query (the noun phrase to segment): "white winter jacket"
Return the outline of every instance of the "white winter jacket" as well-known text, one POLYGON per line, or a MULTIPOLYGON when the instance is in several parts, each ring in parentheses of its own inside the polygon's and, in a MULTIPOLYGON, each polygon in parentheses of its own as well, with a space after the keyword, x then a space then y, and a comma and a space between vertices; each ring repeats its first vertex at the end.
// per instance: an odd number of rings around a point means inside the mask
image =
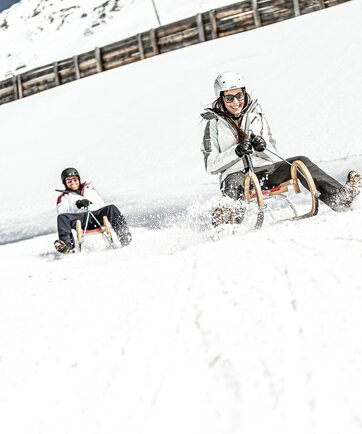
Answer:
POLYGON ((89 207, 89 210, 93 211, 103 207, 105 204, 104 200, 102 199, 94 188, 92 183, 88 182, 89 183, 81 183, 81 194, 68 190, 64 190, 57 200, 57 214, 68 213, 78 213, 85 212, 85 209, 80 209, 76 206, 76 202, 81 199, 88 199, 91 203, 89 207))
MULTIPOLYGON (((204 155, 205 165, 207 173, 214 174, 220 174, 220 185, 229 174, 244 170, 243 160, 234 152, 237 145, 237 138, 234 132, 225 119, 219 116, 208 108, 205 113, 201 114, 206 123, 202 145, 201 149, 204 155)), ((242 118, 241 128, 249 134, 252 132, 256 135, 262 136, 266 142, 269 149, 276 153, 275 141, 272 136, 270 128, 268 123, 257 100, 250 103, 242 118)), ((252 161, 255 168, 271 164, 279 160, 270 153, 264 152, 254 152, 251 155, 252 161)))

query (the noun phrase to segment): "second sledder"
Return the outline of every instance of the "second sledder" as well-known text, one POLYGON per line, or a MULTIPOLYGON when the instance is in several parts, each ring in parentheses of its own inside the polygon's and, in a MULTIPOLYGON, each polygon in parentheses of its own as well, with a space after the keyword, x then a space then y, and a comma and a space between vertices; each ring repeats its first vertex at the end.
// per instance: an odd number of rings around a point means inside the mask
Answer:
POLYGON ((66 254, 75 250, 75 241, 72 233, 72 229, 76 229, 77 221, 80 223, 82 229, 96 228, 100 221, 106 217, 117 236, 122 247, 129 245, 132 238, 128 226, 124 217, 115 205, 105 205, 104 201, 89 182, 81 182, 80 176, 78 170, 74 168, 65 168, 61 174, 61 179, 65 189, 63 190, 58 190, 61 194, 57 200, 57 223, 59 239, 55 241, 54 245, 57 251, 66 254))

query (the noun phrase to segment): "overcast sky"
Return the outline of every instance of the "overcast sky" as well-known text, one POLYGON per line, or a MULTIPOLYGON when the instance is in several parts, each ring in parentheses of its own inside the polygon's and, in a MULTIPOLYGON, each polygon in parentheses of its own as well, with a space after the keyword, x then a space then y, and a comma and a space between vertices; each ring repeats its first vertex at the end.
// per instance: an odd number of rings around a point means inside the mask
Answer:
POLYGON ((21 0, 0 0, 0 12, 8 8, 12 5, 20 1, 21 0))

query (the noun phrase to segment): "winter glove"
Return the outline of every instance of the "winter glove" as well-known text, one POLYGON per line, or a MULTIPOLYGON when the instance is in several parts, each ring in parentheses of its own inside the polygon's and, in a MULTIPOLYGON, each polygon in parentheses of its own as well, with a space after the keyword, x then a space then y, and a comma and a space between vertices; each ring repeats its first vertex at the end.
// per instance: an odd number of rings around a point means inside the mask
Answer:
POLYGON ((76 201, 76 205, 79 209, 84 208, 88 208, 89 206, 92 202, 91 202, 87 199, 83 199, 76 201))
POLYGON ((236 155, 241 158, 242 156, 246 154, 250 154, 254 151, 253 150, 252 146, 249 140, 243 140, 245 141, 241 142, 236 146, 235 151, 236 155))
POLYGON ((259 152, 263 152, 266 148, 267 145, 265 140, 260 136, 256 136, 256 135, 252 133, 250 137, 251 137, 251 144, 255 151, 259 152))

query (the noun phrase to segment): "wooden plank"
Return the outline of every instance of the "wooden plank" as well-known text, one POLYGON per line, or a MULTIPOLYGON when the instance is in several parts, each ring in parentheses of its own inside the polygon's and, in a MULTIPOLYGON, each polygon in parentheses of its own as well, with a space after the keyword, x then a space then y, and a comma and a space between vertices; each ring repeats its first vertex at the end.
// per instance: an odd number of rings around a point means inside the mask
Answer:
POLYGON ((159 48, 162 52, 162 48, 167 45, 170 44, 177 42, 181 42, 184 40, 195 37, 196 35, 199 39, 199 32, 197 28, 195 28, 187 31, 181 32, 183 33, 178 33, 172 36, 173 37, 169 36, 163 38, 159 38, 158 43, 159 48))
POLYGON ((157 28, 157 36, 158 38, 177 33, 180 31, 186 30, 190 28, 195 27, 195 16, 193 16, 188 18, 157 28))
POLYGON ((46 76, 37 77, 30 79, 26 80, 22 80, 22 86, 23 90, 25 89, 29 89, 30 87, 44 83, 48 83, 49 84, 49 88, 54 87, 54 74, 52 73, 53 74, 49 74, 46 76))
POLYGON ((198 31, 199 41, 200 43, 206 41, 205 35, 205 31, 201 13, 200 13, 196 15, 196 22, 198 31))
POLYGON ((79 62, 79 68, 81 73, 85 71, 84 70, 92 68, 93 69, 97 69, 97 66, 94 58, 92 59, 90 59, 79 62))
POLYGON ((258 8, 258 0, 252 0, 253 12, 254 17, 255 25, 256 28, 261 27, 261 20, 258 8))
POLYGON ((97 68, 97 72, 99 73, 103 71, 103 67, 102 58, 101 48, 100 47, 96 47, 95 52, 95 56, 97 68))
POLYGON ((129 46, 123 47, 120 49, 115 50, 112 52, 108 52, 107 54, 103 54, 102 59, 103 57, 103 63, 104 63, 110 60, 115 57, 120 56, 126 56, 130 54, 137 53, 139 56, 139 49, 138 45, 131 45, 129 46))
POLYGON ((247 4, 243 4, 237 3, 227 8, 220 8, 216 9, 216 17, 217 21, 218 21, 234 16, 241 15, 245 13, 253 13, 253 10, 251 6, 253 4, 250 2, 245 3, 247 4))
POLYGON ((139 55, 141 60, 143 60, 145 58, 144 47, 142 38, 142 34, 139 33, 137 36, 138 46, 139 55))

